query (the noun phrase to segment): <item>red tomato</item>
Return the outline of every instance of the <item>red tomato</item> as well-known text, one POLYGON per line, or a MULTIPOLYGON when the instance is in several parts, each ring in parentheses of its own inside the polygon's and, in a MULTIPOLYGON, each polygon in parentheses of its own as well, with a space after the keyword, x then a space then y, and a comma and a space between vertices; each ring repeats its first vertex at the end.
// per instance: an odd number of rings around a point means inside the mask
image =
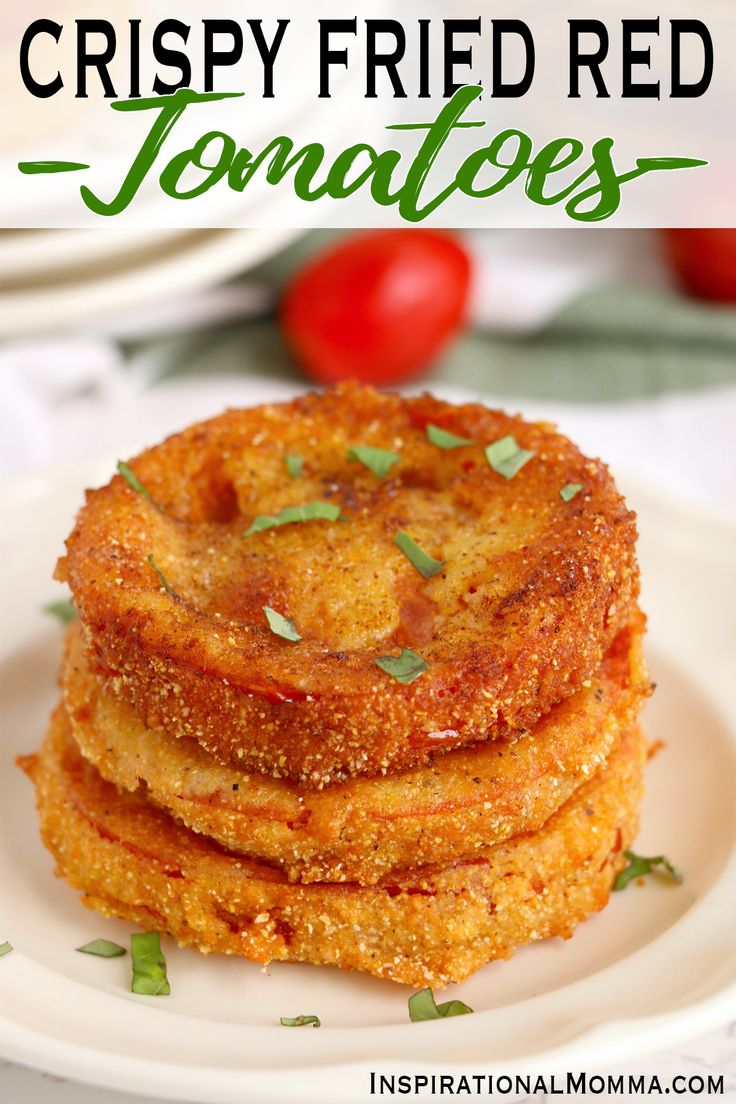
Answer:
POLYGON ((725 302, 736 302, 736 229, 669 229, 664 232, 671 261, 684 286, 693 294, 702 298, 725 302))
POLYGON ((342 240, 312 260, 295 275, 285 290, 280 313, 281 326, 286 342, 311 377, 324 384, 350 379, 384 386, 414 377, 434 360, 463 324, 467 307, 471 272, 470 258, 460 243, 448 234, 426 230, 401 229, 365 233, 342 240))

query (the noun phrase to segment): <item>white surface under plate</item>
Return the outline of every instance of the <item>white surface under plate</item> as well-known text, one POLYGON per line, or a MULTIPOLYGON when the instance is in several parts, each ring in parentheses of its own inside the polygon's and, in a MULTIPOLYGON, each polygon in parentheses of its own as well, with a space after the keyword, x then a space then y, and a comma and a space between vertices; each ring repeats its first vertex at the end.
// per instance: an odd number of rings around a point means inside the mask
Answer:
POLYGON ((53 877, 53 862, 38 840, 31 787, 12 763, 15 754, 36 749, 56 693, 54 680, 62 633, 39 609, 59 592, 49 577, 85 485, 106 481, 112 468, 109 461, 6 484, 0 493, 3 520, 2 791, 0 866, 0 939, 12 942, 16 950, 0 960, 0 1054, 78 1080, 181 1101, 346 1104, 369 1097, 369 1072, 486 1072, 579 1069, 626 1061, 711 1029, 736 1013, 736 944, 733 937, 733 905, 736 898, 736 704, 733 688, 735 662, 736 528, 732 522, 673 503, 633 481, 621 480, 640 518, 645 607, 650 616, 649 658, 658 689, 644 718, 649 737, 667 744, 648 766, 642 831, 636 846, 644 854, 666 853, 686 871, 681 888, 653 879, 614 896, 607 910, 580 926, 571 942, 549 941, 523 949, 509 962, 491 964, 445 995, 463 997, 476 1015, 418 1025, 408 1022, 406 988, 369 977, 305 965, 275 964, 267 974, 244 960, 196 954, 165 942, 172 996, 151 999, 129 993, 129 958, 106 960, 80 955, 73 948, 99 935, 127 944, 131 925, 99 917, 79 905, 76 892, 53 877), (283 1029, 279 1016, 319 1013, 323 1028, 283 1029))

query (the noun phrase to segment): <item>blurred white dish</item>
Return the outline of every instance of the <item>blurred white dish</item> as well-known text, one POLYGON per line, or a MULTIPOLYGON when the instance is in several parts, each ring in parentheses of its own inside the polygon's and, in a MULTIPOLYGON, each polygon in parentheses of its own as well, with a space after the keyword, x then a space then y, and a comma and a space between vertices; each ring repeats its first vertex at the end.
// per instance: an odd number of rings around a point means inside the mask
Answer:
MULTIPOLYGON (((284 247, 301 233, 293 229, 231 230, 191 231, 173 235, 171 248, 156 249, 149 256, 115 257, 109 267, 86 266, 58 281, 7 290, 0 301, 0 339, 41 334, 73 328, 104 330, 106 316, 114 323, 115 316, 135 308, 144 308, 165 300, 175 301, 178 295, 200 291, 247 270, 284 247)), ((85 236, 89 231, 69 231, 77 238, 85 236)))
POLYGON ((6 289, 23 281, 42 283, 58 274, 67 275, 92 264, 102 262, 109 268, 130 254, 158 248, 175 246, 187 232, 178 230, 133 230, 106 228, 98 230, 39 229, 35 230, 4 230, 0 232, 0 271, 6 289))

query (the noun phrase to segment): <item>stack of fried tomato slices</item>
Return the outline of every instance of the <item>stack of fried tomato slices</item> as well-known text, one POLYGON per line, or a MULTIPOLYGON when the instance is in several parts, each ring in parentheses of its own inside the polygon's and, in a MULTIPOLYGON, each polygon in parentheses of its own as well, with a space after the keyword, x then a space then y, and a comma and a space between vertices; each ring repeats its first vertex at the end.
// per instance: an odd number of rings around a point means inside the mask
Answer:
POLYGON ((250 958, 332 964, 413 985, 446 986, 529 941, 571 933, 578 922, 604 906, 636 830, 645 750, 637 716, 650 688, 642 655, 644 619, 639 610, 635 521, 601 461, 587 459, 549 424, 531 423, 479 405, 454 406, 426 395, 409 399, 351 385, 284 404, 230 411, 184 431, 129 461, 105 487, 88 493, 56 575, 70 585, 79 619, 68 630, 61 675, 62 697, 40 752, 22 763, 36 784, 42 834, 63 875, 96 910, 172 934, 182 945, 250 958))

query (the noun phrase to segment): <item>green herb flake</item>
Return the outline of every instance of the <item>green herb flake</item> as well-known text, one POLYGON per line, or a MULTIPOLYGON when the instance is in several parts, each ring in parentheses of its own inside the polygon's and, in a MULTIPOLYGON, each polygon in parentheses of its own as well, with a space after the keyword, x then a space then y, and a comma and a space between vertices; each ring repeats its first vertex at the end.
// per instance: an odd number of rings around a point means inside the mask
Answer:
POLYGON ((80 947, 76 948, 78 952, 106 958, 120 957, 126 954, 125 948, 118 944, 102 938, 98 938, 80 947))
POLYGON ((671 879, 678 884, 682 884, 684 878, 682 872, 678 869, 663 855, 652 857, 644 857, 628 850, 623 852, 629 864, 619 873, 614 884, 614 891, 623 890, 632 880, 655 872, 655 868, 659 868, 671 879))
POLYGON ((300 1027, 312 1024, 315 1029, 321 1026, 321 1020, 315 1015, 299 1015, 295 1017, 280 1017, 280 1025, 288 1027, 300 1027))
POLYGON ((117 463, 117 471, 125 480, 133 491, 150 501, 153 502, 152 496, 145 486, 138 478, 128 464, 120 460, 117 463))
POLYGON ((566 503, 572 500, 583 488, 583 484, 569 483, 562 487, 559 492, 560 498, 566 503))
POLYGON ((341 514, 340 507, 334 504, 321 501, 316 501, 300 506, 290 506, 283 509, 276 515, 260 515, 255 518, 243 536, 247 537, 259 532, 293 523, 298 523, 316 520, 324 520, 328 521, 345 520, 341 514))
POLYGON ((161 569, 154 562, 152 555, 148 555, 147 560, 148 563, 158 576, 165 591, 171 596, 175 598, 179 597, 178 595, 170 585, 161 569))
POLYGON ((400 459, 400 454, 381 448, 366 446, 355 446, 348 450, 347 456, 350 461, 358 461, 373 472, 378 478, 385 478, 391 469, 400 459))
POLYGON ((160 937, 157 932, 131 934, 132 980, 132 993, 155 996, 170 994, 170 987, 166 973, 166 961, 160 947, 160 937))
POLYGON ((406 685, 411 683, 429 668, 429 664, 417 653, 409 649, 403 649, 399 656, 389 656, 381 657, 375 660, 376 665, 399 682, 406 685))
POLYGON ((14 948, 10 943, 6 941, 0 944, 0 957, 4 956, 10 953, 14 948))
POLYGON ((399 530, 394 537, 394 542, 425 579, 429 579, 439 573, 446 565, 446 561, 436 561, 427 553, 403 530, 399 530))
POLYGON ((493 470, 507 479, 513 478, 529 460, 535 456, 535 452, 521 449, 513 436, 508 435, 488 445, 484 451, 489 464, 493 470))
POLYGON ((76 620, 78 613, 76 608, 70 600, 63 599, 58 601, 49 603, 43 607, 43 612, 57 618, 62 625, 67 625, 76 620))
POLYGON ((293 619, 288 619, 270 607, 262 607, 272 633, 281 637, 289 641, 297 642, 303 639, 296 629, 293 619))
POLYGON ((285 465, 290 476, 294 479, 298 478, 302 475, 303 465, 303 458, 296 454, 289 454, 285 456, 285 465))
POLYGON ((460 437, 433 424, 426 425, 426 435, 429 442, 437 447, 444 449, 452 449, 475 444, 475 440, 460 437))
POLYGON ((417 1022, 445 1018, 472 1013, 473 1009, 460 1000, 453 1000, 437 1005, 431 988, 424 988, 410 997, 408 1002, 410 1021, 417 1022))

